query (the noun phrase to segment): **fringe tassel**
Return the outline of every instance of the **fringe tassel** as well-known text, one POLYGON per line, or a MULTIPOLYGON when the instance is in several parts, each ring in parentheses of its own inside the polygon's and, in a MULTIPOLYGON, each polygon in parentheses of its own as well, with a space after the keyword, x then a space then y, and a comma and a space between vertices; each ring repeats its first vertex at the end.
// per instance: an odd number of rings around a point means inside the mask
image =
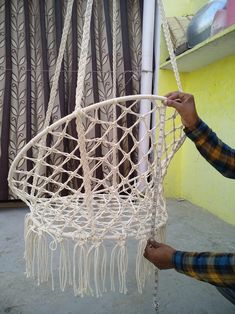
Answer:
POLYGON ((49 275, 49 270, 48 255, 48 251, 47 238, 45 234, 40 233, 37 240, 38 242, 37 258, 38 268, 38 285, 39 285, 44 282, 48 281, 49 275))
POLYGON ((33 225, 29 215, 26 215, 25 222, 25 231, 24 235, 25 239, 25 250, 24 257, 26 261, 26 276, 34 278, 35 276, 35 263, 37 266, 37 282, 39 286, 41 282, 42 283, 48 281, 49 275, 48 250, 47 236, 41 232, 37 232, 33 229, 33 225))
POLYGON ((51 250, 51 262, 50 266, 51 278, 52 291, 54 291, 54 280, 53 265, 53 258, 54 252, 55 251, 51 250))
MULTIPOLYGON (((127 278, 126 278, 128 267, 128 251, 125 239, 117 241, 111 252, 109 263, 108 256, 105 245, 101 242, 93 243, 89 246, 89 242, 81 241, 72 244, 72 240, 60 240, 55 238, 53 234, 36 229, 31 218, 27 215, 25 221, 25 252, 24 257, 26 261, 26 273, 27 277, 36 278, 38 285, 46 281, 51 277, 52 290, 54 290, 54 279, 53 266, 55 253, 59 251, 59 282, 60 288, 63 292, 67 285, 72 285, 75 296, 95 295, 97 297, 101 297, 106 290, 106 285, 107 270, 109 267, 111 288, 112 292, 117 288, 120 293, 127 294, 127 278), (50 254, 50 262, 49 259, 49 252, 50 254)), ((136 260, 136 280, 139 293, 142 293, 148 274, 152 273, 153 267, 143 256, 147 238, 138 240, 138 246, 136 260)), ((156 234, 156 239, 164 243, 165 237, 165 229, 163 226, 156 234)))
POLYGON ((74 247, 73 256, 73 287, 75 296, 79 296, 83 297, 87 293, 88 285, 88 271, 89 267, 87 259, 88 257, 88 251, 87 246, 83 243, 78 242, 74 247))
POLYGON ((64 291, 68 280, 69 269, 68 266, 69 263, 68 258, 68 254, 67 254, 64 241, 63 240, 60 244, 60 258, 59 273, 59 277, 60 287, 62 291, 64 291))
POLYGON ((111 291, 115 291, 115 260, 117 264, 118 279, 119 283, 119 292, 122 293, 126 294, 127 293, 126 280, 126 276, 128 265, 128 254, 126 245, 125 241, 118 241, 118 242, 113 249, 111 253, 110 267, 111 291))
POLYGON ((33 267, 33 259, 34 261, 33 253, 34 247, 33 242, 34 244, 34 238, 36 235, 33 231, 32 225, 29 214, 27 214, 25 218, 24 232, 25 246, 24 258, 26 262, 26 276, 34 278, 33 267))
POLYGON ((141 293, 142 293, 142 289, 144 288, 146 277, 146 270, 149 263, 143 256, 147 241, 146 239, 141 239, 139 242, 137 251, 136 264, 136 277, 138 292, 141 293))
POLYGON ((106 292, 105 281, 106 283, 106 279, 107 257, 107 253, 106 249, 104 245, 100 243, 95 243, 97 244, 92 245, 88 252, 87 261, 88 268, 87 269, 87 274, 88 292, 92 295, 94 295, 93 288, 92 290, 91 286, 95 287, 95 293, 96 297, 101 297, 104 291, 105 292, 106 292), (91 275, 93 271, 93 276, 94 280, 93 285, 92 285, 91 280, 91 275), (93 263, 93 270, 91 267, 91 263, 93 263))
POLYGON ((69 241, 67 239, 66 252, 67 255, 68 259, 67 257, 68 273, 68 282, 71 287, 73 285, 72 274, 71 256, 70 251, 69 245, 69 241))
POLYGON ((102 256, 101 263, 101 275, 102 287, 102 291, 103 293, 107 292, 106 285, 106 277, 107 261, 107 252, 105 247, 102 243, 101 247, 103 251, 103 254, 100 255, 102 256))

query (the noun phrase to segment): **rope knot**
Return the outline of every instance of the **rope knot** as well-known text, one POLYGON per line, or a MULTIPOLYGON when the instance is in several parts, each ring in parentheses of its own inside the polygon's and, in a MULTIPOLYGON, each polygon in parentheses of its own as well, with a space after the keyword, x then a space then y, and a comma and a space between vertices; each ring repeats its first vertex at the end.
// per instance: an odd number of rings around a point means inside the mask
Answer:
POLYGON ((102 242, 101 238, 100 238, 96 235, 92 235, 91 238, 91 242, 92 242, 94 247, 96 248, 100 246, 102 242))
POLYGON ((84 246, 85 242, 85 239, 80 239, 82 238, 78 239, 78 241, 77 242, 79 247, 80 247, 84 246))
POLYGON ((41 238, 43 234, 43 230, 40 228, 38 228, 38 234, 39 238, 41 238))
POLYGON ((120 236, 117 242, 119 246, 123 247, 124 246, 126 242, 126 238, 127 238, 125 234, 124 234, 120 236))

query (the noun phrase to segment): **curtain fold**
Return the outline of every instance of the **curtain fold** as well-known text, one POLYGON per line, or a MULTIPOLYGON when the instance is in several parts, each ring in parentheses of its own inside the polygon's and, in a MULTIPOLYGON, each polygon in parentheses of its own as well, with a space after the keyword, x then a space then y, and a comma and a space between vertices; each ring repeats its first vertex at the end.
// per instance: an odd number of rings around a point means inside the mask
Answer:
MULTIPOLYGON (((0 201, 16 198, 8 188, 7 176, 9 168, 16 155, 26 144, 33 137, 42 130, 50 94, 50 90, 62 33, 67 2, 66 0, 0 0, 0 143, 0 201)), ((112 70, 112 0, 95 0, 93 10, 91 22, 89 51, 87 63, 87 71, 84 84, 84 96, 82 105, 86 106, 113 97, 112 70)), ((142 0, 120 0, 116 2, 118 8, 117 21, 117 96, 140 93, 141 48, 142 0)), ((58 91, 51 119, 54 122, 72 112, 75 106, 75 95, 78 66, 78 60, 80 53, 84 15, 87 1, 75 0, 69 34, 59 82, 58 91)), ((98 113, 100 118, 109 119, 112 115, 112 107, 98 113)), ((101 179, 108 173, 108 169, 104 169, 100 165, 96 170, 96 176, 101 179)), ((66 151, 72 150, 72 144, 65 138, 60 148, 66 151)), ((122 142, 124 152, 130 150, 132 143, 131 137, 122 142)), ((99 158, 109 148, 101 145, 94 151, 99 158)), ((29 157, 36 152, 28 151, 28 161, 22 167, 29 171, 32 167, 29 157)), ((128 164, 122 164, 120 170, 124 176, 128 171, 128 164)), ((98 137, 104 131, 100 124, 94 131, 98 137)), ((77 137, 76 128, 72 123, 71 134, 75 139, 77 137)), ((134 121, 128 119, 120 122, 128 126, 133 125, 134 121)), ((63 167, 79 168, 77 164, 71 165, 67 164, 63 167)), ((66 177, 61 174, 56 179, 66 181, 66 177)), ((49 138, 47 145, 53 145, 54 138, 49 138)), ((60 164, 62 160, 52 160, 56 164, 60 164)), ((79 186, 79 182, 72 183, 79 186)), ((50 170, 46 169, 49 176, 50 170)), ((120 132, 117 137, 121 138, 120 132)))

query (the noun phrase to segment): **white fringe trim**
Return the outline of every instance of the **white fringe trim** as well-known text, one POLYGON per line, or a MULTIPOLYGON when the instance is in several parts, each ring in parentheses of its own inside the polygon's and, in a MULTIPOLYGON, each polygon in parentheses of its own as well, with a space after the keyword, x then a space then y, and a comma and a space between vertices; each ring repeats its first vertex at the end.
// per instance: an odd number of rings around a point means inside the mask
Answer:
MULTIPOLYGON (((51 234, 45 231, 38 230, 33 224, 29 213, 25 219, 25 253, 24 257, 26 261, 26 276, 37 280, 38 285, 49 280, 51 276, 52 291, 54 288, 54 258, 55 254, 59 254, 59 282, 60 288, 63 292, 67 286, 73 286, 74 295, 82 297, 89 295, 100 297, 107 291, 106 287, 107 271, 109 268, 110 278, 110 286, 112 291, 116 291, 117 288, 120 293, 127 294, 127 289, 126 280, 128 268, 128 251, 125 239, 116 241, 109 258, 106 247, 103 242, 99 242, 90 244, 84 241, 75 242, 71 240, 65 239, 58 240, 51 234)), ((148 275, 153 274, 153 265, 145 259, 143 255, 147 240, 147 237, 138 240, 136 260, 136 270, 135 270, 138 292, 142 293, 148 275)), ((158 241, 164 241, 165 237, 164 230, 166 228, 162 228, 157 233, 156 237, 158 241)))

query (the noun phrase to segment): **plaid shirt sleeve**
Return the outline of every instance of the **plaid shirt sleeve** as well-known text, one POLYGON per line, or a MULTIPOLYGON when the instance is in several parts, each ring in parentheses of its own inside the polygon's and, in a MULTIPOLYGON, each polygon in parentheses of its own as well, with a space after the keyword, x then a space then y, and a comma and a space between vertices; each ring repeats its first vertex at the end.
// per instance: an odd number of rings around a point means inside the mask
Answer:
POLYGON ((231 148, 220 140, 214 132, 213 132, 201 119, 194 130, 190 132, 186 127, 184 130, 188 138, 190 138, 195 144, 201 155, 216 169, 225 177, 235 179, 235 149, 231 148))
POLYGON ((176 251, 173 256, 173 264, 176 270, 179 272, 199 280, 207 282, 216 286, 225 287, 232 289, 235 289, 235 254, 229 253, 217 253, 205 252, 201 253, 191 252, 176 251))

